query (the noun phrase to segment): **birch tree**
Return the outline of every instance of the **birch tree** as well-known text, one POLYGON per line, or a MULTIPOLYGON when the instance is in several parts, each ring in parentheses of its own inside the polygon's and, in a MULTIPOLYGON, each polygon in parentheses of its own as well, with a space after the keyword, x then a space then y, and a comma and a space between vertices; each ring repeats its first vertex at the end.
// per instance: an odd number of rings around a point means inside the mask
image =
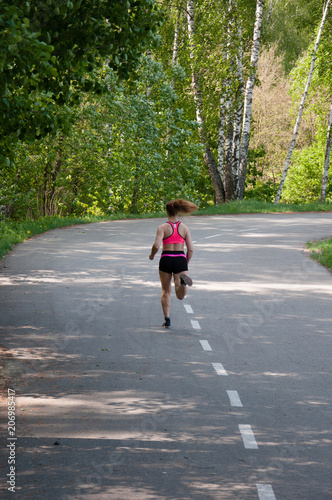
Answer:
MULTIPOLYGON (((176 16, 173 11, 181 6, 180 2, 175 5, 167 4, 172 11, 168 21, 173 23, 173 27, 168 31, 168 58, 173 44, 173 52, 179 60, 181 66, 191 74, 191 93, 193 97, 192 103, 188 101, 187 86, 182 87, 182 102, 188 115, 195 111, 199 135, 204 151, 203 157, 214 189, 216 202, 221 203, 238 197, 241 136, 244 106, 244 75, 252 74, 252 61, 246 48, 252 42, 254 30, 254 46, 259 45, 260 32, 255 21, 257 14, 256 0, 247 0, 243 3, 236 0, 228 0, 226 5, 218 0, 187 0, 186 5, 187 31, 187 45, 179 44, 176 16), (170 32, 175 35, 171 42, 170 32)), ((165 58, 167 54, 164 45, 159 53, 165 58)), ((183 36, 183 26, 180 25, 180 32, 183 36)), ((259 0, 259 4, 263 5, 263 0, 259 0)), ((262 8, 259 12, 261 21, 262 8)))
POLYGON ((331 107, 330 114, 328 122, 327 141, 326 142, 325 157, 323 175, 322 183, 321 196, 321 202, 325 202, 326 198, 326 194, 328 181, 329 169, 330 160, 331 148, 332 138, 331 134, 332 122, 332 104, 331 102, 331 107))
POLYGON ((244 104, 243 99, 244 95, 243 74, 243 57, 242 34, 241 24, 237 22, 238 40, 237 74, 237 86, 235 96, 235 102, 234 121, 233 130, 232 153, 232 163, 231 167, 233 183, 232 181, 233 193, 233 197, 237 196, 239 180, 240 152, 241 128, 241 122, 243 114, 243 108, 244 104))
POLYGON ((252 105, 252 98, 255 81, 259 52, 263 11, 264 0, 257 0, 255 21, 251 57, 251 70, 247 82, 245 92, 242 131, 241 137, 240 154, 239 177, 237 192, 238 197, 242 200, 244 193, 247 166, 247 161, 249 145, 252 105))
POLYGON ((204 151, 203 156, 215 190, 215 195, 217 204, 222 204, 225 200, 225 194, 223 181, 220 176, 217 165, 208 142, 205 126, 203 111, 203 105, 202 96, 200 88, 199 77, 195 62, 196 57, 195 30, 194 0, 187 0, 187 11, 188 33, 191 65, 192 77, 192 90, 196 107, 196 117, 198 125, 198 129, 201 141, 204 147, 204 151))
POLYGON ((227 39, 225 63, 227 75, 222 86, 223 89, 220 101, 220 115, 218 141, 218 168, 221 176, 223 174, 225 190, 225 200, 228 201, 234 199, 236 192, 236 188, 238 181, 239 155, 239 149, 241 125, 243 105, 243 99, 242 36, 241 26, 236 13, 237 7, 236 0, 229 0, 228 15, 229 15, 227 35, 227 39))
POLYGON ((319 46, 321 35, 323 30, 327 15, 331 2, 331 0, 328 0, 325 6, 322 19, 321 21, 313 51, 312 56, 310 69, 308 77, 302 97, 295 125, 294 127, 292 140, 289 147, 281 180, 279 186, 275 201, 275 204, 279 203, 281 196, 282 191, 287 174, 289 168, 292 155, 295 145, 300 125, 305 103, 308 93, 314 69, 315 65, 317 51, 319 46))

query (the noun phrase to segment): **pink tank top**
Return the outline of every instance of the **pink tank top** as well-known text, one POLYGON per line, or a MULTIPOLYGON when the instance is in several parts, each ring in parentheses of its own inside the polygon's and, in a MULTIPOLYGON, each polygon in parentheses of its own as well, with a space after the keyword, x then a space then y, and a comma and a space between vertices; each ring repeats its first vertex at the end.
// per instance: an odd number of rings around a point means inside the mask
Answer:
POLYGON ((179 233, 178 230, 179 226, 181 223, 181 221, 179 221, 176 223, 175 223, 168 221, 168 224, 172 225, 173 231, 172 235, 168 237, 163 239, 163 244, 183 244, 185 240, 179 233))

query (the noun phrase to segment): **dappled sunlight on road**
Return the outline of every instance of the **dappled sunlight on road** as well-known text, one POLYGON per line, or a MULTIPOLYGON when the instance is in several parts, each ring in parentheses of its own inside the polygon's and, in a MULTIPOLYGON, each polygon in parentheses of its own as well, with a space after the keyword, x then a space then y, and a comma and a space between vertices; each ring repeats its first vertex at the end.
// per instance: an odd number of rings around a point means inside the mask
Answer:
MULTIPOLYGON (((163 316, 160 305, 159 256, 152 262, 147 259, 159 221, 130 221, 96 224, 49 233, 16 248, 8 260, 9 266, 2 269, 2 299, 6 307, 1 329, 2 341, 11 352, 5 361, 7 373, 16 392, 19 439, 19 470, 18 499, 35 500, 37 490, 47 499, 50 487, 58 500, 103 498, 148 500, 178 498, 182 500, 257 500, 257 483, 272 484, 276 492, 288 492, 289 484, 302 494, 310 476, 310 498, 327 497, 331 445, 329 405, 330 401, 329 379, 331 368, 328 356, 332 327, 331 308, 332 276, 302 254, 304 237, 297 221, 309 226, 313 218, 276 216, 270 218, 263 216, 191 218, 187 221, 196 240, 194 256, 189 268, 194 283, 183 302, 176 301, 172 290, 172 329, 161 328, 163 316), (259 449, 251 452, 244 448, 238 424, 253 426, 259 449), (243 407, 233 407, 225 390, 239 393, 243 407), (222 365, 227 376, 216 370, 214 365, 222 365), (208 343, 212 350, 202 350, 202 342, 208 343)), ((320 231, 320 218, 312 226, 320 231)))
POLYGON ((233 291, 244 292, 249 294, 256 293, 261 293, 265 295, 268 291, 289 291, 290 293, 294 292, 313 293, 322 293, 330 295, 332 294, 332 285, 318 283, 314 284, 298 283, 271 282, 261 281, 250 281, 212 282, 214 281, 205 282, 201 280, 195 280, 195 286, 197 289, 211 292, 216 291, 233 291))

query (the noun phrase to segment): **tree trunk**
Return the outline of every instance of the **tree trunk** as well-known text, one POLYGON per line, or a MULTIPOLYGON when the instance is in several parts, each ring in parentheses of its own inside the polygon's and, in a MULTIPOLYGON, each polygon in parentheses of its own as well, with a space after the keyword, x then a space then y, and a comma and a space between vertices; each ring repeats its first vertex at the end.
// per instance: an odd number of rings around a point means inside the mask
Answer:
POLYGON ((47 210, 47 206, 48 192, 47 187, 48 181, 49 167, 49 163, 46 163, 45 167, 44 168, 44 180, 43 199, 43 214, 44 218, 47 214, 48 216, 47 210))
POLYGON ((316 56, 322 32, 331 0, 328 0, 325 7, 320 27, 317 36, 312 56, 311 65, 310 69, 309 74, 305 88, 301 101, 299 110, 296 122, 294 127, 293 136, 286 159, 284 169, 281 180, 275 200, 275 204, 279 203, 281 196, 282 189, 287 175, 290 163, 291 158, 295 145, 297 136, 306 99, 309 89, 312 77, 315 64, 316 56))
MULTIPOLYGON (((174 39, 173 43, 172 60, 172 68, 174 69, 177 63, 178 54, 179 42, 179 35, 180 19, 181 11, 179 7, 178 6, 177 18, 174 30, 174 39)), ((169 141, 171 137, 170 129, 167 125, 167 141, 169 141)), ((175 88, 175 80, 173 76, 172 81, 172 85, 173 91, 175 88)), ((166 157, 168 160, 169 155, 169 151, 167 148, 166 153, 166 157)))
MULTIPOLYGON (((219 120, 218 143, 218 164, 217 166, 219 175, 222 180, 224 179, 224 167, 225 145, 225 134, 226 112, 226 93, 224 92, 221 96, 220 100, 219 111, 219 120)), ((224 89, 226 85, 226 81, 224 81, 222 87, 224 89)))
POLYGON ((229 201, 233 199, 233 195, 234 191, 232 173, 232 163, 233 141, 234 110, 233 108, 234 104, 232 98, 230 94, 231 91, 229 87, 229 93, 226 104, 226 125, 225 148, 224 188, 225 190, 225 201, 229 201))
POLYGON ((229 201, 233 199, 234 191, 232 171, 232 167, 233 159, 232 155, 233 151, 234 102, 232 79, 233 80, 232 70, 234 66, 234 43, 233 39, 234 25, 234 4, 235 0, 229 0, 228 15, 229 16, 227 34, 227 53, 226 58, 227 64, 226 66, 228 75, 225 82, 226 103, 225 138, 224 179, 225 201, 229 201))
POLYGON ((241 125, 243 113, 243 57, 242 32, 240 22, 238 22, 238 37, 239 43, 237 61, 237 75, 238 85, 236 95, 235 97, 233 135, 232 158, 232 173, 234 188, 233 198, 238 198, 239 188, 239 175, 240 153, 241 125))
POLYGON ((227 52, 225 58, 225 64, 227 60, 227 70, 228 76, 224 81, 222 85, 223 91, 220 101, 220 114, 218 144, 218 169, 222 179, 224 178, 225 196, 226 201, 232 200, 237 196, 238 188, 239 152, 243 106, 243 82, 242 43, 242 32, 240 22, 236 14, 236 0, 230 0, 228 10, 229 18, 227 39, 227 52), (237 53, 235 53, 234 34, 237 33, 237 53), (236 75, 231 76, 230 73, 235 66, 235 58, 236 60, 236 75), (236 89, 232 83, 232 78, 237 81, 236 89))
POLYGON ((241 124, 243 109, 243 85, 240 81, 235 102, 236 107, 235 108, 234 120, 233 133, 232 158, 232 167, 233 189, 233 199, 238 198, 239 188, 239 175, 240 153, 241 124))
POLYGON ((266 22, 266 26, 269 23, 272 16, 272 14, 274 6, 274 0, 271 0, 270 5, 270 6, 266 22))
POLYGON ((54 202, 56 191, 56 180, 59 172, 62 166, 63 141, 63 137, 60 137, 58 159, 57 159, 54 171, 52 173, 51 185, 51 189, 48 207, 48 215, 52 216, 53 214, 54 216, 54 202))
POLYGON ((136 213, 138 197, 139 185, 139 173, 138 175, 139 170, 138 166, 136 166, 135 173, 135 177, 134 188, 132 198, 130 213, 136 214, 134 213, 136 213))
POLYGON ((240 153, 239 178, 239 190, 238 197, 242 200, 244 193, 246 176, 248 151, 249 147, 252 104, 252 99, 254 86, 259 53, 262 20, 264 0, 257 0, 256 11, 251 58, 251 70, 247 81, 245 93, 243 119, 241 140, 240 153))
MULTIPOLYGON (((177 15, 177 20, 175 25, 174 34, 173 50, 172 55, 172 67, 174 68, 177 63, 178 50, 179 40, 179 31, 180 19, 181 11, 179 7, 177 15)), ((173 89, 174 87, 174 79, 173 81, 173 89)))
MULTIPOLYGON (((149 81, 147 81, 146 92, 146 97, 148 101, 150 96, 151 91, 150 84, 149 86, 149 81)), ((153 60, 152 59, 151 53, 151 49, 148 49, 146 53, 146 56, 149 61, 153 60)))
POLYGON ((50 163, 46 163, 43 176, 44 180, 43 197, 43 216, 53 215, 54 202, 56 191, 56 182, 57 176, 61 168, 62 164, 62 159, 63 137, 61 137, 59 143, 59 147, 58 158, 56 162, 54 170, 52 170, 52 166, 50 163))
POLYGON ((328 124, 327 138, 325 154, 324 168, 323 175, 322 183, 321 196, 321 202, 325 202, 326 198, 327 185, 328 181, 329 168, 331 149, 332 137, 331 133, 332 123, 332 104, 331 102, 331 107, 329 119, 328 124))
POLYGON ((190 54, 192 73, 192 86, 193 94, 196 106, 196 117, 198 125, 198 129, 201 141, 205 149, 203 156, 209 173, 215 190, 216 203, 221 205, 225 200, 224 186, 218 170, 217 165, 213 157, 207 138, 204 121, 202 97, 199 84, 199 78, 196 72, 194 57, 195 59, 195 48, 194 33, 195 29, 194 12, 194 0, 187 0, 187 10, 188 30, 190 54))

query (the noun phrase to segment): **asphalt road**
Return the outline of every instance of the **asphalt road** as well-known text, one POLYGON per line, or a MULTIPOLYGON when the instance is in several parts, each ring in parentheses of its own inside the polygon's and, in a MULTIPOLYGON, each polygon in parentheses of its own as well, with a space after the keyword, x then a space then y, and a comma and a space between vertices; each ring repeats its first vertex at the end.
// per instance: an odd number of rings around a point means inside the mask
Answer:
POLYGON ((331 405, 332 273, 309 259, 302 249, 307 241, 332 235, 332 214, 301 214, 194 217, 186 219, 196 247, 190 270, 194 283, 183 303, 172 297, 172 329, 163 330, 157 257, 152 263, 148 257, 159 220, 121 221, 78 226, 50 232, 19 245, 0 264, 1 343, 13 354, 4 362, 12 400, 15 404, 15 435, 8 435, 7 414, 2 420, 2 453, 0 467, 4 498, 13 498, 8 473, 16 487, 14 498, 58 500, 80 499, 145 500, 332 500, 331 439, 331 405), (10 470, 9 459, 14 459, 15 469, 10 470))

